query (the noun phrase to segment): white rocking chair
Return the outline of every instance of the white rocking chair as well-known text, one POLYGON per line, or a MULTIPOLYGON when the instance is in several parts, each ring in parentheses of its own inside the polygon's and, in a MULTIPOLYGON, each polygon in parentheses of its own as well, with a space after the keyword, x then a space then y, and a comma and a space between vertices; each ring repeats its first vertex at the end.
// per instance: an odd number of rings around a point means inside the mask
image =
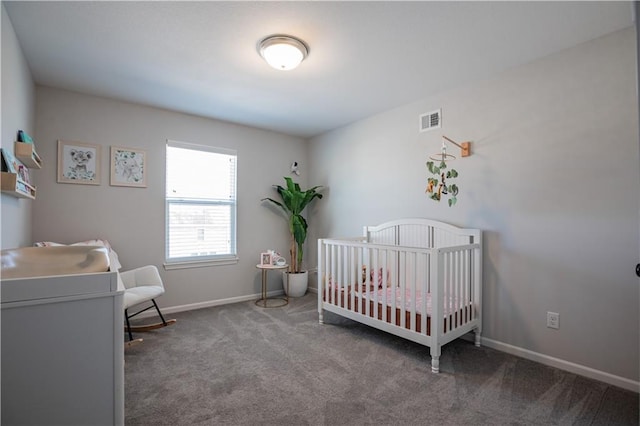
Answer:
POLYGON ((119 273, 125 288, 124 299, 123 305, 127 331, 129 339, 128 345, 142 341, 142 339, 133 339, 132 332, 144 332, 168 326, 175 323, 176 319, 165 320, 155 300, 165 292, 161 278, 156 267, 152 265, 142 267, 119 273), (130 319, 154 307, 159 315, 161 322, 145 325, 135 326, 131 326, 130 319), (129 313, 129 308, 139 305, 146 302, 152 302, 148 306, 132 314, 129 313))

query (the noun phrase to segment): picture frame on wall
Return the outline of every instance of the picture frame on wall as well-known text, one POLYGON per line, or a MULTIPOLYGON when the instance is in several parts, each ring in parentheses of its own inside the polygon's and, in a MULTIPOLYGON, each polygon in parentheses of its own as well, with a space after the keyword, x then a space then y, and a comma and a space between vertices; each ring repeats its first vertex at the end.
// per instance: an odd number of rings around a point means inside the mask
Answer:
POLYGON ((140 187, 143 188, 147 186, 147 181, 146 177, 147 173, 146 155, 146 151, 137 149, 117 146, 111 146, 111 162, 110 185, 115 186, 140 187))
POLYGON ((96 144, 92 144, 80 142, 58 140, 58 152, 57 183, 65 183, 95 185, 101 185, 101 180, 100 166, 101 162, 101 146, 96 144))

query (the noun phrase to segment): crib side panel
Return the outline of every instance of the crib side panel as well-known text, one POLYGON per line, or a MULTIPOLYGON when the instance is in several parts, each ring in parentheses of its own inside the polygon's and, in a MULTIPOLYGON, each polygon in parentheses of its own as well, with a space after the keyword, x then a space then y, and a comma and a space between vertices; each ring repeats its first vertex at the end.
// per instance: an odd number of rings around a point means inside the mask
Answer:
POLYGON ((320 239, 319 244, 318 296, 319 310, 333 306, 376 319, 386 324, 426 336, 430 335, 430 319, 428 314, 431 304, 429 292, 431 288, 429 269, 431 250, 333 239, 320 239))

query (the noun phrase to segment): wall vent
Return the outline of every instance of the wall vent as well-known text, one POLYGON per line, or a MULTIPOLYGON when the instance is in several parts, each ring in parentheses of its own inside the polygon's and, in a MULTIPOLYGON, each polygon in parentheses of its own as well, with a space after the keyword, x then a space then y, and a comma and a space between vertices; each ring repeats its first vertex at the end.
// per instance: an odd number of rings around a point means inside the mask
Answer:
POLYGON ((423 132, 442 127, 441 126, 441 109, 428 113, 422 114, 419 117, 419 132, 423 132))

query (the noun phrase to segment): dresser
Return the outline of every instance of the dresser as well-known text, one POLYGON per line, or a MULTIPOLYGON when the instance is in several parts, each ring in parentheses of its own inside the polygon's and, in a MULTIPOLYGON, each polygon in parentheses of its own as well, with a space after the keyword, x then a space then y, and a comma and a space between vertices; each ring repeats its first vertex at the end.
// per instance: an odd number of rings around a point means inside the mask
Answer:
POLYGON ((56 424, 105 425, 124 425, 124 375, 123 290, 118 288, 116 272, 97 273, 0 280, 1 372, 1 412, 3 424, 29 424, 33 425, 56 424))

